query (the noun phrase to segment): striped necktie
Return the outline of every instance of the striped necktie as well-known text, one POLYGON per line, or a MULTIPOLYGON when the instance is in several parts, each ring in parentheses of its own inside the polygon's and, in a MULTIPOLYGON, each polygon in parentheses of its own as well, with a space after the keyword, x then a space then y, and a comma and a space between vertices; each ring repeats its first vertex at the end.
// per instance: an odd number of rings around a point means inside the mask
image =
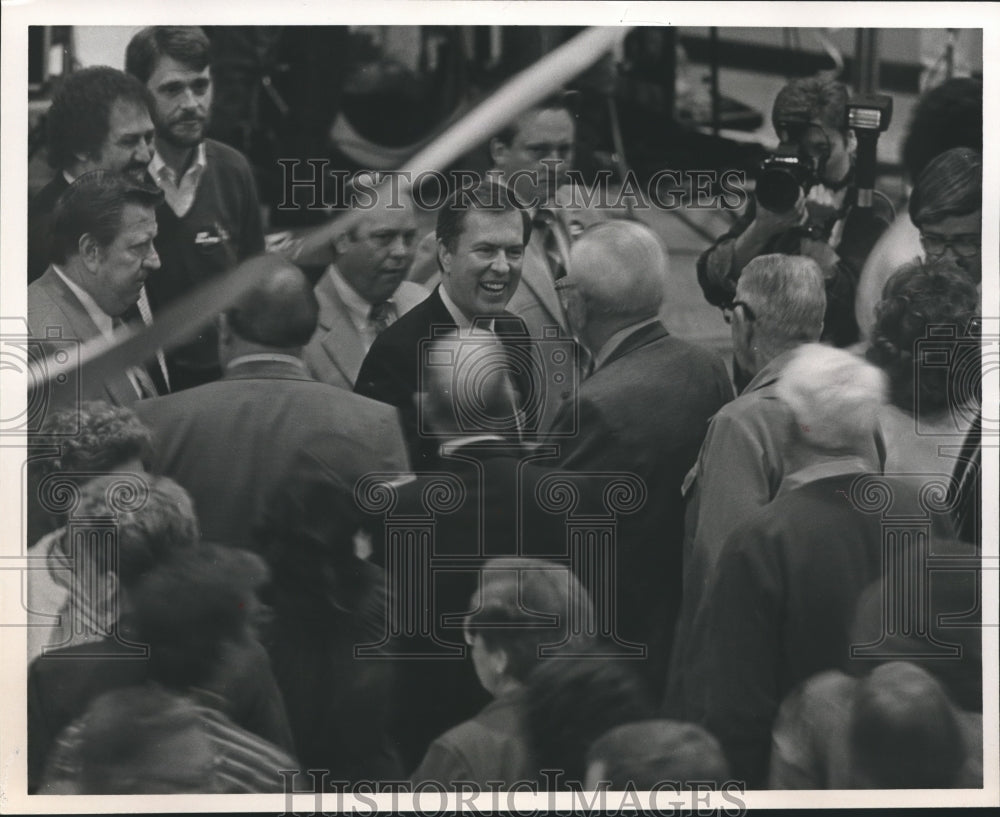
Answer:
POLYGON ((541 242, 553 281, 557 281, 567 274, 569 254, 571 239, 568 231, 562 221, 555 212, 546 208, 541 208, 536 212, 533 222, 533 226, 538 232, 541 238, 541 242))

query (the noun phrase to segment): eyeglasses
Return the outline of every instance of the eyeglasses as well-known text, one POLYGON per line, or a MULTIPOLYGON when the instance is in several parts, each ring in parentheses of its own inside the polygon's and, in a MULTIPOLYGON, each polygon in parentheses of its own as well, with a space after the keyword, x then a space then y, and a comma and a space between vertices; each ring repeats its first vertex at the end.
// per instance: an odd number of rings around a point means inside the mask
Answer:
POLYGON ((926 254, 930 257, 938 257, 943 255, 949 246, 958 257, 971 257, 981 252, 981 235, 974 233, 959 234, 952 236, 946 236, 922 232, 920 238, 926 254))
POLYGON ((737 307, 743 307, 745 316, 748 321, 752 321, 756 320, 756 315, 750 306, 744 301, 737 300, 732 302, 729 306, 723 308, 723 316, 726 323, 731 324, 735 311, 737 307))

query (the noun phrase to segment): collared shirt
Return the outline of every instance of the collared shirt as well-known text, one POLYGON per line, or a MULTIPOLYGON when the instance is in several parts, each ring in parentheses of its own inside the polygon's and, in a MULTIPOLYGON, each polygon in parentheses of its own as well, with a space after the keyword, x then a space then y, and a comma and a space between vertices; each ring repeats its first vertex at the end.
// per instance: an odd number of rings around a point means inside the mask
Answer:
MULTIPOLYGON (((361 296, 349 283, 338 270, 333 263, 326 269, 337 293, 347 310, 352 323, 363 341, 367 352, 374 342, 377 332, 371 318, 371 311, 374 305, 361 296)), ((399 316, 394 300, 391 296, 385 302, 389 307, 389 321, 391 325, 399 316)))
POLYGON ((305 365, 301 359, 295 356, 279 353, 255 353, 236 357, 229 361, 225 367, 227 371, 238 366, 261 362, 278 362, 292 365, 300 369, 305 373, 307 372, 305 365))
POLYGON ((201 178, 206 166, 206 155, 204 141, 198 145, 190 165, 179 181, 174 170, 167 165, 159 154, 155 152, 149 166, 150 173, 159 187, 163 190, 166 201, 176 215, 181 218, 190 210, 201 178))
POLYGON ((114 335, 113 317, 108 315, 99 305, 90 294, 73 281, 58 267, 53 265, 55 271, 66 284, 77 298, 103 337, 107 339, 112 339, 114 335))
MULTIPOLYGON (((471 332, 473 328, 473 322, 469 320, 458 306, 454 302, 450 297, 445 288, 442 285, 439 289, 440 296, 446 308, 458 327, 461 334, 467 334, 471 332)), ((485 331, 493 332, 494 326, 494 320, 491 319, 488 323, 481 321, 476 324, 477 334, 480 330, 485 331)))
POLYGON ((642 328, 659 321, 659 317, 652 317, 650 318, 622 329, 615 333, 604 343, 599 351, 595 355, 593 361, 593 370, 599 369, 617 349, 626 338, 630 336, 635 332, 642 328))

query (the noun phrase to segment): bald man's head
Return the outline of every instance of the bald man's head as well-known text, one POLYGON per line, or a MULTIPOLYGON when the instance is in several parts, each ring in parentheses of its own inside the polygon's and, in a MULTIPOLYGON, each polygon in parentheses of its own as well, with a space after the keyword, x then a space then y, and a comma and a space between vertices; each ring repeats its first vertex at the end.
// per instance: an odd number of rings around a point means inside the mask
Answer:
POLYGON ((572 247, 568 275, 557 284, 563 296, 568 319, 574 331, 580 336, 586 326, 598 320, 619 322, 624 325, 655 317, 662 306, 667 270, 666 256, 657 236, 644 224, 633 221, 616 220, 597 224, 583 231, 572 247))
POLYGON ((261 284, 250 291, 225 313, 229 328, 238 338, 264 346, 282 349, 297 349, 307 344, 316 328, 318 317, 318 304, 309 281, 301 270, 284 260, 273 257, 273 268, 264 278, 261 284))

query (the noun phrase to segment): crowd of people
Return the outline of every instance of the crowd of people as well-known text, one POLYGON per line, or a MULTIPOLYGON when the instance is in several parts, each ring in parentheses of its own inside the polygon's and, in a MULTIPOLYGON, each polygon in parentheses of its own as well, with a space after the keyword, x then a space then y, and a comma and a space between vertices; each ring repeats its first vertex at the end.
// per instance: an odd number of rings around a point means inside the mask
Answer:
POLYGON ((46 392, 46 420, 32 437, 27 524, 28 552, 46 567, 29 573, 28 790, 80 794, 283 791, 289 770, 320 770, 322 782, 408 780, 416 784, 650 789, 664 782, 804 789, 981 787, 983 779, 979 486, 982 83, 953 79, 919 100, 904 149, 912 192, 905 213, 858 197, 845 86, 827 77, 793 79, 774 100, 774 127, 816 170, 792 208, 779 214, 755 203, 697 261, 698 282, 731 329, 733 361, 672 334, 663 321, 668 248, 642 220, 618 217, 571 229, 558 202, 574 160, 576 113, 562 95, 527 110, 487 143, 495 171, 444 203, 432 234, 419 236, 414 201, 377 198, 343 229, 334 221, 267 255, 253 170, 238 150, 205 137, 213 96, 210 41, 198 27, 143 28, 127 46, 124 71, 94 66, 67 75, 47 114, 53 179, 29 204, 29 328, 34 339, 112 343, 155 326, 156 316, 246 259, 260 257, 261 280, 214 319, 113 371, 87 366, 46 392), (946 109, 954 127, 931 129, 946 109))

